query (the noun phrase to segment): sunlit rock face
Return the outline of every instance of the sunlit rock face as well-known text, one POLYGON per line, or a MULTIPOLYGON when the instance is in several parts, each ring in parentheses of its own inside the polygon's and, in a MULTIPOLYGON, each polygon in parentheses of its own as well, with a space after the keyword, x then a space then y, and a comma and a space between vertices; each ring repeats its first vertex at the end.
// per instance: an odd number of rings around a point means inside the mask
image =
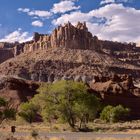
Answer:
POLYGON ((40 34, 36 32, 34 33, 33 40, 27 42, 21 43, 16 42, 14 43, 9 43, 3 42, 5 43, 0 43, 0 55, 0 63, 12 57, 14 57, 23 53, 27 53, 36 51, 37 50, 46 50, 50 48, 63 48, 74 49, 89 50, 93 50, 95 51, 108 53, 112 54, 112 52, 117 51, 124 51, 132 50, 136 48, 136 44, 132 43, 126 44, 128 43, 122 43, 109 41, 105 41, 99 40, 97 36, 94 36, 89 32, 85 22, 83 23, 78 22, 76 26, 73 26, 69 21, 67 24, 61 25, 54 29, 51 34, 40 34))
POLYGON ((6 75, 16 75, 25 79, 36 81, 53 82, 62 79, 66 80, 71 79, 75 81, 82 81, 88 83, 96 80, 92 78, 97 75, 106 76, 110 76, 113 74, 130 74, 136 79, 140 79, 140 48, 136 47, 136 43, 124 43, 102 40, 98 39, 98 37, 92 35, 88 30, 86 23, 82 23, 78 22, 76 26, 73 26, 69 21, 67 24, 61 25, 56 28, 51 34, 40 34, 36 32, 34 33, 33 40, 27 42, 21 43, 16 42, 14 43, 0 43, 0 63, 5 62, 2 64, 0 64, 0 73, 6 75), (10 58, 14 58, 8 61, 4 62, 6 60, 10 58))
POLYGON ((97 37, 93 37, 91 33, 89 32, 88 31, 87 26, 86 28, 86 23, 82 23, 78 22, 79 23, 75 26, 74 26, 70 23, 65 24, 64 26, 60 26, 53 31, 52 34, 48 35, 36 33, 34 33, 33 41, 28 42, 20 44, 16 46, 15 47, 15 54, 17 55, 23 52, 23 53, 28 52, 34 51, 40 49, 54 48, 58 47, 62 47, 76 49, 94 49, 101 45, 100 44, 97 37))

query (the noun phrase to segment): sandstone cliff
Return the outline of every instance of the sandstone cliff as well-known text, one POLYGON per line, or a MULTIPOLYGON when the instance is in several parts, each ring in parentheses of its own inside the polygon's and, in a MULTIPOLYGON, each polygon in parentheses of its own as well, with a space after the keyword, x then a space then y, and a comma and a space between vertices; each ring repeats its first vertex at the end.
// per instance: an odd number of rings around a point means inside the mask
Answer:
POLYGON ((65 24, 64 26, 60 26, 53 31, 51 35, 35 33, 33 39, 33 40, 23 43, 18 43, 18 42, 10 44, 11 43, 1 43, 0 46, 1 47, 0 52, 0 63, 8 59, 13 57, 14 58, 0 65, 0 70, 1 74, 10 75, 16 75, 23 78, 31 80, 40 81, 49 81, 50 77, 57 77, 55 78, 51 78, 53 82, 58 77, 74 77, 72 78, 84 76, 91 77, 95 75, 107 75, 109 76, 115 73, 118 74, 131 74, 135 78, 140 79, 140 48, 137 48, 134 43, 123 43, 108 41, 103 41, 98 39, 98 37, 92 35, 88 30, 85 23, 78 23, 75 27, 70 23, 65 24))
POLYGON ((70 23, 63 25, 65 26, 60 26, 53 31, 52 34, 48 35, 36 33, 34 33, 33 41, 28 42, 16 45, 14 48, 15 50, 15 55, 17 55, 21 53, 25 53, 34 51, 40 49, 55 48, 59 47, 75 49, 95 49, 99 47, 98 39, 97 37, 93 37, 91 33, 89 32, 88 31, 87 26, 86 28, 86 23, 83 23, 83 24, 79 22, 76 26, 74 26, 70 23))
MULTIPOLYGON (((78 22, 79 23, 75 26, 74 26, 70 23, 68 23, 63 26, 61 25, 57 28, 50 34, 44 34, 34 33, 34 35, 33 40, 23 43, 17 43, 19 42, 11 43, 0 43, 0 49, 6 49, 4 50, 6 51, 2 53, 6 53, 10 51, 8 50, 6 50, 8 47, 12 53, 12 57, 24 53, 33 52, 37 50, 45 50, 49 48, 59 48, 57 47, 65 48, 76 49, 93 50, 111 53, 115 51, 128 51, 133 50, 136 48, 136 44, 132 43, 126 44, 128 43, 123 43, 108 41, 103 41, 98 39, 98 37, 92 35, 88 30, 86 26, 86 23, 82 23, 78 22)), ((4 59, 0 57, 0 63, 7 59, 7 58, 11 58, 11 54, 10 56, 6 58, 4 59)))
POLYGON ((15 47, 16 43, 11 43, 1 42, 0 45, 0 63, 1 63, 13 57, 14 57, 14 45, 15 47))

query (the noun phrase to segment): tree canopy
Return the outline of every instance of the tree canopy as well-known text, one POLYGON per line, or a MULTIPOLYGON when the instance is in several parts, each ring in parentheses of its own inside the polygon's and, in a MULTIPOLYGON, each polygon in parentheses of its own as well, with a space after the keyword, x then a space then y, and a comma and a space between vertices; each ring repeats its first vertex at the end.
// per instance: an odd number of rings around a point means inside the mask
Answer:
POLYGON ((87 92, 87 86, 84 84, 80 82, 67 81, 63 80, 64 81, 59 81, 53 84, 47 85, 47 87, 42 86, 39 91, 40 91, 40 94, 36 95, 32 100, 32 103, 35 104, 38 102, 40 102, 40 111, 42 116, 44 120, 51 121, 51 120, 56 119, 63 120, 64 122, 68 122, 68 123, 73 129, 76 125, 78 121, 79 123, 79 127, 85 127, 89 120, 93 120, 98 110, 99 104, 99 102, 97 98, 92 94, 87 92))

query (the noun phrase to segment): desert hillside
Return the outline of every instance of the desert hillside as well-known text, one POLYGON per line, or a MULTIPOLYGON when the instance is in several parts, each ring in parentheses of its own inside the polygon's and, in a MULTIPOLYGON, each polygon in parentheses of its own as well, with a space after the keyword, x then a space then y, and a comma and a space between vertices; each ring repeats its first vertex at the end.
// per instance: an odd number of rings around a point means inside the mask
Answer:
MULTIPOLYGON (((0 70, 1 74, 6 75, 13 75, 21 77, 25 79, 36 81, 43 81, 45 82, 50 81, 54 81, 58 79, 74 79, 86 77, 88 80, 87 82, 91 81, 94 76, 98 75, 107 76, 111 76, 115 74, 123 75, 124 74, 132 75, 135 80, 139 80, 140 76, 140 58, 139 60, 140 52, 140 48, 136 47, 135 43, 123 43, 108 41, 99 40, 98 37, 92 35, 88 30, 85 23, 78 23, 75 27, 70 23, 65 24, 64 26, 60 26, 53 31, 51 35, 35 33, 32 41, 23 43, 17 43, 13 44, 5 43, 1 43, 1 48, 0 53, 5 49, 11 49, 11 52, 13 52, 13 58, 10 54, 9 57, 10 59, 8 61, 4 61, 4 55, 0 55, 0 60, 5 62, 0 64, 0 70)), ((8 59, 7 53, 5 60, 8 59)))

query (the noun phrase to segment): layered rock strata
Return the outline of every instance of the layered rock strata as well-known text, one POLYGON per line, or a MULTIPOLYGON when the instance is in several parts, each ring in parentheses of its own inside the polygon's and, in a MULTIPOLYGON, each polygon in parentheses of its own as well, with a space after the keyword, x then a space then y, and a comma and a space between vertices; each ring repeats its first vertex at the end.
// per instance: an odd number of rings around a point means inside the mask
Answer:
MULTIPOLYGON (((104 52, 112 54, 112 52, 117 51, 128 51, 136 49, 136 44, 132 43, 126 44, 128 43, 123 43, 108 41, 103 41, 98 39, 98 37, 92 35, 88 30, 86 23, 82 23, 78 22, 79 23, 75 26, 74 26, 69 22, 63 26, 61 25, 57 27, 59 28, 54 29, 54 31, 50 34, 44 34, 34 33, 34 35, 33 40, 27 42, 21 43, 16 42, 14 43, 0 43, 0 49, 4 49, 5 51, 6 52, 0 50, 0 53, 3 53, 4 55, 9 52, 9 49, 12 53, 12 57, 19 55, 19 54, 33 52, 37 50, 44 50, 50 48, 55 48, 60 47, 64 48, 77 49, 94 50, 102 52, 104 52), (5 49, 9 48, 8 49, 8 50, 5 49)), ((2 62, 8 58, 11 58, 11 56, 8 57, 4 59, 0 57, 1 62, 2 62)))

